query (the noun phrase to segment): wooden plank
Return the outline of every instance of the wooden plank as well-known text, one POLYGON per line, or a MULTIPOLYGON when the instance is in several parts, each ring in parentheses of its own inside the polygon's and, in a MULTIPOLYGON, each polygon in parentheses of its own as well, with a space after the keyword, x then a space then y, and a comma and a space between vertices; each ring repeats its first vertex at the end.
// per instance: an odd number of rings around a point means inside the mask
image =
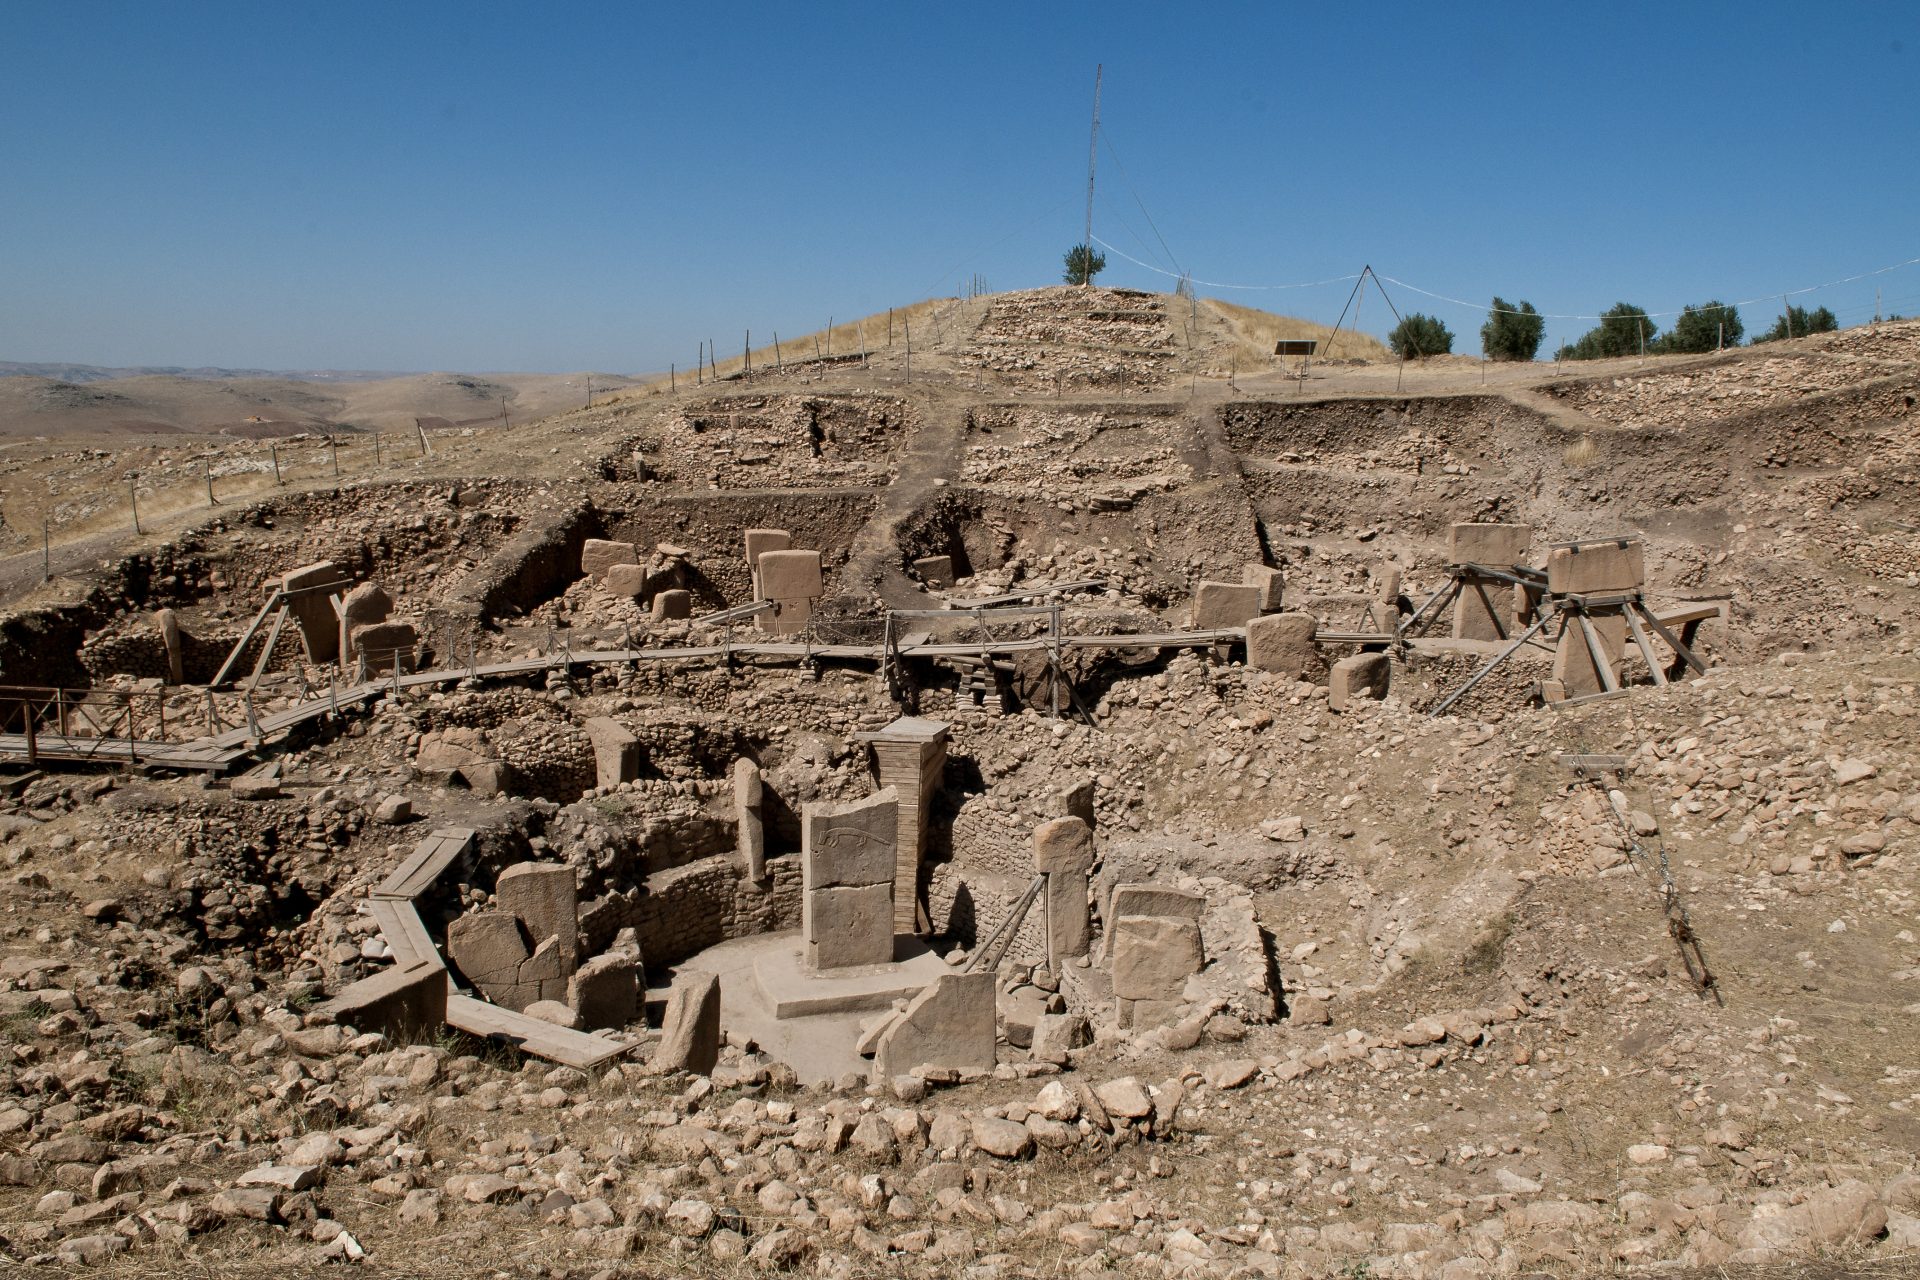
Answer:
POLYGON ((284 603, 284 593, 275 591, 268 599, 228 656, 210 684, 210 688, 223 685, 256 633, 272 611, 284 603))
POLYGON ((1723 616, 1723 606, 1717 603, 1712 604, 1654 611, 1653 616, 1663 625, 1670 627, 1677 624, 1719 619, 1723 616))
POLYGON ((1558 763, 1577 772, 1590 773, 1624 771, 1629 760, 1624 754, 1598 754, 1560 753, 1556 758, 1558 763))
POLYGON ((411 900, 431 886, 451 863, 469 847, 475 834, 470 828, 444 828, 435 830, 417 844, 414 850, 374 891, 374 896, 411 900))
POLYGON ((418 949, 415 931, 409 925, 405 917, 411 915, 418 922, 418 916, 409 903, 389 899, 377 898, 368 901, 368 911, 375 921, 392 952, 396 964, 403 968, 409 968, 438 958, 437 948, 433 948, 430 941, 424 954, 418 949))
POLYGON ((447 1023, 469 1034, 486 1038, 501 1038, 515 1043, 523 1051, 545 1059, 585 1070, 598 1066, 626 1053, 628 1048, 595 1035, 560 1027, 456 992, 448 996, 447 1023))

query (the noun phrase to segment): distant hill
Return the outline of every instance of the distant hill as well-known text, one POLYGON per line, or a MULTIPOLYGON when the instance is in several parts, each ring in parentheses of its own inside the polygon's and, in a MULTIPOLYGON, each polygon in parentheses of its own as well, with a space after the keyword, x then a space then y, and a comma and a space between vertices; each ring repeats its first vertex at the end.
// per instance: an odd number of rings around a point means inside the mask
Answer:
POLYGON ((512 422, 523 422, 584 405, 589 378, 596 395, 640 384, 642 380, 614 374, 300 374, 283 372, 247 377, 247 371, 203 370, 155 373, 77 365, 3 365, 13 376, 0 376, 0 436, 110 437, 134 434, 216 434, 253 437, 356 430, 412 430, 416 419, 436 419, 429 427, 491 425, 500 422, 503 408, 512 422), (81 371, 77 377, 25 372, 31 369, 81 371), (85 377, 88 369, 109 376, 85 377))
POLYGON ((321 382, 360 382, 411 376, 403 371, 331 370, 289 371, 211 367, 192 368, 164 366, 112 367, 72 363, 26 362, 0 361, 0 377, 33 377, 78 384, 137 377, 164 376, 198 380, 275 379, 321 382))

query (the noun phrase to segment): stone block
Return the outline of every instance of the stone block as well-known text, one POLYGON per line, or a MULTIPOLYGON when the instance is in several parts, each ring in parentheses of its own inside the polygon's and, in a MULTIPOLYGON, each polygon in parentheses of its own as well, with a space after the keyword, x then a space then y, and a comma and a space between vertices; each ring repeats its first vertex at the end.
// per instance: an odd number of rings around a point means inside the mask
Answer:
POLYGON ((617 564, 638 564, 643 561, 637 543, 593 538, 584 539, 581 552, 581 573, 598 581, 603 578, 608 569, 617 564))
POLYGON ((803 894, 803 928, 809 964, 816 970, 892 963, 894 950, 893 887, 890 876, 885 884, 817 890, 803 894))
POLYGON ((558 1026, 573 1030, 583 1029, 586 1025, 580 1014, 567 1003, 555 1000, 541 999, 529 1003, 523 1011, 527 1016, 558 1026))
POLYGON ((449 926, 447 934, 447 957, 462 976, 485 996, 498 1001, 496 993, 509 994, 520 982, 520 969, 529 957, 530 952, 519 921, 507 912, 494 910, 467 914, 456 918, 449 926))
POLYGON ((1378 700, 1387 697, 1391 674, 1390 661, 1384 653, 1362 653, 1339 660, 1332 665, 1329 687, 1329 708, 1336 712, 1344 710, 1352 699, 1362 698, 1378 700))
POLYGON ((1085 778, 1063 787, 1056 793, 1056 807, 1059 815, 1079 818, 1091 831, 1096 825, 1095 801, 1096 795, 1094 779, 1085 778))
POLYGON ((1243 566, 1242 581, 1244 585, 1255 587, 1259 593, 1259 612, 1263 614, 1279 612, 1283 607, 1285 577, 1283 570, 1265 565, 1250 564, 1243 566))
POLYGON ((517 995, 521 1002, 517 1007, 523 1010, 527 1004, 537 1000, 565 1001, 568 979, 575 970, 575 957, 566 951, 560 938, 548 937, 537 945, 528 959, 519 967, 517 995))
POLYGON ((605 787, 636 780, 639 776, 642 751, 640 741, 625 725, 609 717, 597 717, 586 720, 582 727, 594 750, 596 766, 596 786, 605 787))
POLYGON ((940 555, 920 557, 912 561, 912 570, 927 585, 938 587, 952 586, 955 578, 952 556, 940 555))
POLYGON ((697 970, 684 972, 677 976, 669 990, 661 1040, 651 1060, 661 1070, 676 1070, 704 1074, 711 1073, 718 1061, 721 1038, 721 989, 717 975, 697 970))
POLYGON ((636 954, 612 951, 593 958, 580 966, 568 980, 566 1004, 579 1014, 583 1026, 589 1029, 616 1029, 625 1027, 639 1016, 642 973, 636 954))
POLYGON ((821 552, 805 550, 781 550, 763 552, 758 561, 758 575, 762 598, 778 601, 796 601, 817 598, 824 593, 821 552))
POLYGON ((413 625, 405 622, 388 621, 351 627, 348 631, 349 647, 355 659, 365 656, 367 670, 371 673, 391 671, 397 660, 403 672, 417 670, 418 631, 413 625))
POLYGON ((425 963, 406 969, 392 967, 348 985, 312 1011, 317 1017, 364 1031, 375 1031, 394 1038, 439 1030, 445 1020, 449 984, 447 971, 436 963, 425 963))
POLYGON ((492 797, 511 793, 514 787, 515 777, 514 771, 504 762, 496 759, 484 759, 461 765, 457 771, 458 776, 475 796, 492 797))
POLYGON ((566 974, 573 972, 578 956, 577 892, 574 869, 566 864, 524 862, 507 867, 496 880, 495 904, 498 909, 510 913, 525 925, 528 937, 537 944, 550 937, 559 938, 566 974))
POLYGON ((1111 896, 1107 918, 1111 921, 1123 916, 1158 916, 1188 919, 1197 923, 1204 917, 1207 901, 1201 893, 1148 883, 1123 883, 1116 886, 1111 896))
POLYGON ((1123 916, 1116 919, 1112 977, 1113 990, 1116 998, 1140 1001, 1174 1001, 1180 999, 1188 978, 1202 970, 1205 958, 1200 928, 1196 921, 1172 917, 1142 916, 1123 916))
POLYGON ((967 1072, 990 1072, 995 1065, 996 979, 991 972, 943 974, 914 997, 881 1036, 876 1047, 874 1073, 882 1080, 911 1074, 917 1066, 967 1072))
POLYGON ((1190 624, 1193 629, 1201 630, 1244 626, 1260 615, 1261 587, 1243 584, 1203 581, 1196 588, 1192 604, 1190 624))
POLYGON ((684 589, 671 588, 659 591, 654 595, 652 605, 652 615, 655 620, 680 620, 690 618, 692 614, 692 597, 690 592, 684 589))
POLYGON ((897 794, 891 786, 861 800, 849 802, 812 802, 803 806, 802 823, 803 889, 808 893, 829 888, 886 885, 891 887, 895 877, 895 849, 898 831, 897 794))
POLYGON ((1451 526, 1449 534, 1449 560, 1455 564, 1478 564, 1499 568, 1510 568, 1526 564, 1529 551, 1532 529, 1528 525, 1499 523, 1458 523, 1451 526))
POLYGON ((1548 591, 1553 594, 1609 594, 1640 590, 1645 584, 1644 546, 1637 540, 1605 539, 1578 543, 1552 549, 1547 559, 1548 591))
POLYGON ((1281 613, 1256 617, 1247 623, 1247 661, 1250 668, 1282 675, 1298 680, 1316 680, 1326 669, 1326 662, 1315 640, 1318 624, 1313 615, 1302 613, 1281 613))
POLYGON ((164 608, 155 612, 154 621, 161 635, 168 666, 168 681, 173 684, 184 683, 183 649, 177 614, 171 608, 164 608))
POLYGON ((637 564, 615 564, 608 567, 600 579, 601 587, 610 594, 624 598, 639 599, 646 594, 652 577, 645 565, 637 564))
POLYGON ((297 568, 281 576, 276 589, 290 593, 287 605, 290 616, 296 624, 309 660, 316 663, 335 661, 339 655, 339 626, 331 601, 331 592, 309 589, 346 580, 349 575, 334 562, 324 561, 297 568))
POLYGON ((1086 1047, 1092 1042, 1091 1030, 1086 1018, 1080 1014, 1064 1013, 1060 1014, 1044 1014, 1035 1022, 1031 1054, 1033 1061, 1064 1065, 1068 1063, 1070 1050, 1086 1047))

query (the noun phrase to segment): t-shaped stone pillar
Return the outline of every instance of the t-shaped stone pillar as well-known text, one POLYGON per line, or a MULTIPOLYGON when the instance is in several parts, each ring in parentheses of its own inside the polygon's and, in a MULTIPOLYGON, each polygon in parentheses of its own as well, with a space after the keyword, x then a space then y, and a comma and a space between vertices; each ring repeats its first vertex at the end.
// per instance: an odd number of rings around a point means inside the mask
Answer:
POLYGON ((948 724, 919 717, 901 717, 874 733, 862 735, 872 748, 879 787, 893 790, 899 798, 894 889, 894 925, 897 933, 909 934, 919 932, 919 880, 932 804, 941 789, 949 730, 948 724))
POLYGON ((896 794, 889 788, 863 800, 846 803, 809 803, 802 808, 803 933, 809 965, 818 970, 893 962, 895 841, 898 819, 896 794))

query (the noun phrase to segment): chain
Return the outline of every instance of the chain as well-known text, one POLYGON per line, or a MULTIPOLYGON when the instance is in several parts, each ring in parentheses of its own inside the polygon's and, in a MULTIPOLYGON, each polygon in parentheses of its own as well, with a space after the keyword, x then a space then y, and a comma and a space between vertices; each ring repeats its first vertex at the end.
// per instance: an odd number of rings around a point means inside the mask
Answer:
MULTIPOLYGON (((1654 852, 1650 853, 1635 833, 1629 820, 1626 770, 1619 770, 1619 804, 1597 774, 1584 777, 1601 788, 1605 807, 1619 831, 1637 871, 1645 875, 1650 868, 1658 876, 1662 913, 1693 985, 1700 994, 1720 999, 1716 978, 1709 969, 1672 869, 1663 831, 1656 827, 1654 852)), ((1591 754, 1586 722, 1577 719, 1571 726, 1581 754, 1591 754)), ((1630 705, 1626 711, 1630 737, 1639 737, 1630 705)))

